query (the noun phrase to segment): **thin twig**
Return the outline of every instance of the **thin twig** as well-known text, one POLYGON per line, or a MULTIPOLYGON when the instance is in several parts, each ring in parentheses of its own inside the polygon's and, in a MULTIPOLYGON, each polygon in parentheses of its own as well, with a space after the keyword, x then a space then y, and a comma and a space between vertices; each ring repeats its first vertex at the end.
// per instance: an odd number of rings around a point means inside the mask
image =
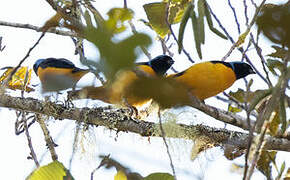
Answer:
POLYGON ((161 134, 164 144, 166 148, 167 153, 170 161, 170 164, 174 178, 176 180, 176 175, 174 166, 171 154, 170 155, 169 147, 168 145, 165 137, 166 137, 162 124, 160 109, 159 108, 158 113, 159 123, 161 134))
MULTIPOLYGON (((18 28, 29 29, 34 30, 38 32, 43 32, 41 31, 42 27, 40 27, 28 24, 16 23, 1 21, 0 20, 0 25, 2 26, 6 26, 18 28)), ((46 31, 46 32, 51 33, 53 33, 59 35, 75 37, 79 36, 77 34, 73 32, 65 31, 53 28, 51 28, 46 31)))
POLYGON ((262 49, 259 47, 258 42, 255 42, 254 37, 252 33, 250 33, 250 39, 252 43, 253 43, 257 53, 260 58, 264 73, 266 74, 266 78, 268 83, 267 83, 269 87, 269 88, 273 87, 273 85, 269 77, 269 74, 266 68, 266 64, 265 66, 266 60, 265 61, 264 56, 262 54, 262 49))
MULTIPOLYGON (((235 44, 235 42, 231 36, 229 34, 225 28, 222 24, 220 20, 217 17, 208 4, 207 5, 207 6, 211 14, 214 18, 218 24, 219 26, 223 31, 226 35, 229 40, 234 44, 235 44)), ((242 53, 242 55, 243 53, 246 60, 253 68, 256 73, 264 82, 268 84, 267 81, 266 77, 265 79, 264 77, 252 63, 249 58, 246 54, 244 54, 244 49, 241 47, 237 49, 242 53)), ((230 52, 232 48, 231 48, 229 52, 221 59, 224 59, 225 60, 229 55, 231 52, 230 52)))
POLYGON ((22 114, 22 118, 24 126, 26 138, 27 138, 28 144, 30 150, 30 154, 36 165, 36 167, 39 167, 40 165, 37 159, 37 157, 33 147, 31 137, 29 133, 29 129, 28 131, 29 128, 27 124, 27 120, 25 114, 27 112, 23 111, 21 112, 22 114))
POLYGON ((233 13, 237 27, 239 35, 241 33, 240 26, 237 16, 235 9, 232 5, 231 2, 231 0, 228 0, 228 4, 230 7, 233 13))
POLYGON ((10 76, 6 79, 5 84, 6 87, 11 80, 13 76, 21 66, 24 61, 28 58, 32 50, 39 44, 40 40, 44 37, 45 33, 42 33, 41 35, 35 44, 30 48, 25 56, 13 70, 9 75, 10 76))
POLYGON ((37 122, 39 123, 44 135, 46 143, 50 152, 52 160, 55 161, 59 158, 58 157, 57 155, 54 146, 55 148, 55 143, 54 143, 47 127, 44 120, 43 119, 39 114, 38 115, 37 113, 35 117, 37 122))

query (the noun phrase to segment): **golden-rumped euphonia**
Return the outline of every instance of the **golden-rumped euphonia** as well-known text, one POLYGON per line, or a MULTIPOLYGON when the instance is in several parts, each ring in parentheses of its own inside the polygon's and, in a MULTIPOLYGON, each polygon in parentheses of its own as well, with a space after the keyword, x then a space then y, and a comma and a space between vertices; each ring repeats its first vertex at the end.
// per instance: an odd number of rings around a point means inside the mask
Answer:
POLYGON ((52 91, 59 91, 64 90, 69 88, 73 88, 76 84, 83 76, 89 72, 89 70, 87 69, 82 69, 77 67, 70 61, 66 59, 62 58, 56 59, 58 58, 49 58, 45 59, 38 59, 35 63, 33 67, 34 70, 36 74, 39 78, 41 82, 42 86, 42 90, 43 92, 52 91))
POLYGON ((253 68, 248 64, 244 62, 238 61, 233 62, 213 61, 209 61, 205 62, 199 63, 193 65, 184 71, 174 74, 168 75, 167 77, 172 79, 182 84, 186 88, 188 88, 189 92, 196 97, 201 100, 203 100, 216 95, 222 92, 228 88, 237 80, 245 77, 250 74, 255 74, 253 68))

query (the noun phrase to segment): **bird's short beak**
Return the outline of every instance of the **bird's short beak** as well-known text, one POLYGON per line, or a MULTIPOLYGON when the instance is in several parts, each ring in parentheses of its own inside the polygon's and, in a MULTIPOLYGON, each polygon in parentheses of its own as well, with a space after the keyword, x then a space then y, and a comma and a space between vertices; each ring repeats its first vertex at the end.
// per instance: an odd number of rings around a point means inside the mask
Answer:
POLYGON ((171 65, 174 64, 174 60, 170 60, 169 62, 171 65))
POLYGON ((250 72, 250 74, 256 74, 256 72, 255 71, 251 69, 250 72))

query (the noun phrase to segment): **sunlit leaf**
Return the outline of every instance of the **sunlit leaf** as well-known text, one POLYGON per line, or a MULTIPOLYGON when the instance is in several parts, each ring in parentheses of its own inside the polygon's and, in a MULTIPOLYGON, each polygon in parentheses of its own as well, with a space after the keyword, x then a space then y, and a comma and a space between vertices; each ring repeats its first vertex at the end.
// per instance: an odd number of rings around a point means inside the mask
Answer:
POLYGON ((47 165, 43 166, 40 167, 31 173, 27 179, 28 180, 47 180, 51 179, 56 180, 72 180, 74 179, 70 173, 63 165, 63 164, 57 161, 55 161, 47 165))
POLYGON ((258 159, 257 166, 258 170, 262 172, 267 178, 268 179, 272 179, 271 174, 271 162, 275 161, 276 156, 277 152, 275 151, 262 151, 261 155, 259 157, 259 161, 258 159))
POLYGON ((114 180, 127 180, 127 176, 126 175, 122 170, 119 170, 114 177, 114 180))
POLYGON ((268 128, 271 135, 274 136, 277 134, 280 122, 279 115, 280 114, 276 111, 275 111, 273 112, 272 113, 272 114, 270 118, 271 120, 269 126, 269 128, 268 128))
POLYGON ((168 173, 163 173, 159 172, 157 173, 153 173, 145 177, 144 180, 174 180, 174 176, 172 176, 172 175, 168 173))
POLYGON ((181 21, 179 28, 178 41, 178 52, 180 53, 182 49, 183 45, 183 39, 185 28, 191 13, 192 10, 193 12, 193 5, 190 3, 186 9, 181 21))
POLYGON ((200 59, 202 59, 201 44, 200 35, 199 37, 200 33, 200 30, 196 15, 194 11, 191 11, 191 18, 192 26, 195 42, 196 49, 198 53, 200 59))
POLYGON ((239 36, 238 40, 235 45, 237 46, 235 47, 238 47, 242 45, 245 41, 246 38, 250 31, 251 30, 247 30, 247 31, 243 33, 239 36))
POLYGON ((170 1, 169 5, 168 4, 169 2, 169 1, 158 2, 145 4, 143 7, 146 13, 147 17, 149 21, 150 27, 152 27, 155 32, 162 38, 164 38, 169 32, 169 28, 165 18, 168 18, 168 22, 170 24, 174 24, 180 22, 186 9, 189 4, 190 0, 176 0, 174 1, 170 1), (168 8, 168 17, 166 17, 167 15, 166 9, 168 5, 168 8))
POLYGON ((276 58, 284 59, 286 57, 287 51, 286 49, 285 51, 285 49, 278 46, 273 45, 272 47, 275 49, 275 52, 267 55, 268 56, 276 58))
POLYGON ((228 39, 226 35, 225 35, 215 28, 214 29, 213 23, 212 21, 210 12, 207 6, 205 4, 204 11, 207 21, 208 25, 210 30, 217 35, 222 38, 227 40, 228 39))
POLYGON ((109 31, 110 29, 114 34, 119 33, 120 33, 126 30, 126 25, 125 27, 124 22, 132 19, 133 17, 133 12, 131 9, 125 8, 113 8, 107 13, 109 17, 110 18, 106 21, 106 25, 109 31))
POLYGON ((168 34, 169 30, 168 26, 166 22, 166 11, 167 3, 161 2, 157 3, 153 3, 145 4, 143 7, 145 11, 150 24, 154 31, 162 38, 163 38, 168 34))
POLYGON ((242 109, 238 107, 235 107, 230 104, 228 106, 228 111, 233 113, 237 113, 242 111, 242 109))
MULTIPOLYGON (((10 89, 17 90, 15 89, 22 90, 29 92, 34 91, 34 89, 28 86, 30 83, 31 78, 31 74, 32 70, 27 67, 20 67, 14 74, 11 79, 8 83, 8 88, 10 89)), ((0 78, 0 83, 2 84, 7 80, 14 69, 12 68, 7 68, 7 69, 2 75, 0 78)))

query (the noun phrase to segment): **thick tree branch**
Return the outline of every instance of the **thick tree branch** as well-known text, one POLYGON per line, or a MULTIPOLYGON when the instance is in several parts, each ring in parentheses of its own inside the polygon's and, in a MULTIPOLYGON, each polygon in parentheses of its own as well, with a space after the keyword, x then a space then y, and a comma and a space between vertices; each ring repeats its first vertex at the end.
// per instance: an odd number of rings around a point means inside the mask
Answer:
MULTIPOLYGON (((122 131, 136 133, 145 136, 154 136, 161 137, 158 123, 147 122, 138 120, 131 117, 128 114, 125 109, 111 109, 102 107, 94 108, 67 108, 62 105, 30 98, 13 97, 8 95, 0 95, 0 106, 10 108, 52 116, 56 119, 66 119, 75 120, 81 122, 86 122, 91 125, 102 126, 118 131, 122 131)), ((187 139, 194 139, 200 136, 207 136, 218 144, 223 145, 229 144, 242 149, 246 148, 248 144, 248 134, 224 129, 220 129, 201 125, 189 125, 170 123, 163 123, 167 137, 187 139)), ((283 138, 277 138, 266 136, 265 139, 266 142, 265 149, 273 150, 286 151, 290 152, 290 141, 283 138)))
MULTIPOLYGON (((42 32, 41 29, 43 27, 40 27, 28 24, 16 23, 1 21, 0 20, 0 25, 2 26, 6 26, 18 28, 29 29, 34 30, 38 32, 42 32)), ((77 37, 77 34, 73 32, 60 30, 59 29, 51 28, 46 31, 47 32, 52 33, 65 36, 77 37)))

